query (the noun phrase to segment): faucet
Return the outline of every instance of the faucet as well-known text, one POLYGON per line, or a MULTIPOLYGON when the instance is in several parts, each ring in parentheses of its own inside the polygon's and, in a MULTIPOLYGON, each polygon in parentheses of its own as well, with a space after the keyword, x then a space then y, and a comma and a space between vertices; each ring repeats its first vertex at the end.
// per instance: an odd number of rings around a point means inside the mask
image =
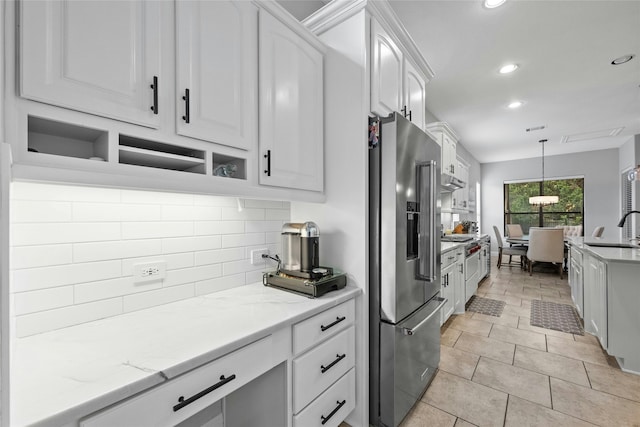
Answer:
POLYGON ((630 214, 635 213, 640 213, 640 211, 636 210, 632 210, 624 215, 617 225, 619 227, 623 227, 625 223, 626 219, 630 214))

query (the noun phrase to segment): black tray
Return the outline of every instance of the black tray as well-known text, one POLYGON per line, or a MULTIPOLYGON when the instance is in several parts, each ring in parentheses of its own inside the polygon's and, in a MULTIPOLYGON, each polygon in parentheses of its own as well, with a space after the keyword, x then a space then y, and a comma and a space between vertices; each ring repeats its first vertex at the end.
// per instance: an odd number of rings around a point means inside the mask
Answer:
POLYGON ((263 274, 263 285, 289 291, 307 296, 311 298, 319 297, 331 291, 340 289, 346 287, 346 274, 339 273, 323 277, 317 280, 300 278, 288 276, 282 273, 268 272, 263 274))

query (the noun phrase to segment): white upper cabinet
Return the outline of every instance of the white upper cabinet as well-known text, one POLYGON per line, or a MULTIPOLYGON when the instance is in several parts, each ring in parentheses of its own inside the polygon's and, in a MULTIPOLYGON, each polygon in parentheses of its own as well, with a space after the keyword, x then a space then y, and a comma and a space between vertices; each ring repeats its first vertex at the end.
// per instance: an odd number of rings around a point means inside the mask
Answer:
POLYGON ((160 75, 161 36, 160 31, 160 2, 132 1, 82 1, 61 0, 57 1, 20 1, 20 95, 29 99, 155 128, 159 127, 160 119, 154 107, 161 108, 158 87, 167 84, 160 75), (154 85, 154 76, 158 82, 154 85))
POLYGON ((260 184, 317 191, 323 191, 323 54, 312 44, 278 19, 261 10, 259 14, 259 80, 260 158, 261 163, 260 184))
POLYGON ((408 116, 412 122, 422 129, 424 129, 425 123, 426 99, 425 101, 426 85, 426 80, 409 61, 405 57, 405 71, 404 75, 405 81, 404 86, 405 90, 406 110, 408 116))
POLYGON ((389 35, 375 19, 371 19, 372 59, 371 98, 371 111, 381 116, 387 116, 393 112, 402 110, 403 84, 403 54, 389 35))
POLYGON ((446 122, 436 122, 425 125, 427 131, 441 147, 442 161, 441 173, 457 177, 461 179, 463 178, 459 176, 459 169, 456 152, 457 148, 457 137, 453 130, 446 122))
POLYGON ((256 141, 257 129, 257 8, 249 2, 227 1, 177 1, 175 5, 176 15, 177 129, 178 134, 247 150, 256 141))

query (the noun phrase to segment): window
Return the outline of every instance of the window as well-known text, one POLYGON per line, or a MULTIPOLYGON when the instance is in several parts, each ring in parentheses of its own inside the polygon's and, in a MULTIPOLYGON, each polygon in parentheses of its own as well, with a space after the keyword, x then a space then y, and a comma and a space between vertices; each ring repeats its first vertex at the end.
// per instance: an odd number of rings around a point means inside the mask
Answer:
POLYGON ((544 190, 542 181, 504 183, 504 224, 521 224, 524 233, 528 234, 530 227, 553 227, 559 225, 583 225, 584 219, 584 178, 571 178, 573 179, 544 180, 544 190), (529 197, 543 194, 559 196, 559 203, 542 207, 529 205, 529 197))

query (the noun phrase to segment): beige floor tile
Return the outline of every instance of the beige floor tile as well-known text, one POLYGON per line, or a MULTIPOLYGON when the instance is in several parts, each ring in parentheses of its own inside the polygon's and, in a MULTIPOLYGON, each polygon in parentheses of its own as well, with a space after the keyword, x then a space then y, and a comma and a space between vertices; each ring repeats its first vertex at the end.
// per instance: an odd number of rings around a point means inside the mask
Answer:
POLYGON ((607 358, 601 348, 593 345, 552 336, 547 336, 547 348, 549 352, 580 360, 608 366, 607 358))
POLYGON ((588 427, 593 425, 583 421, 515 396, 511 395, 509 399, 506 416, 505 427, 540 426, 582 427, 588 427))
POLYGON ((575 383, 586 387, 590 386, 584 366, 581 361, 552 353, 537 350, 522 346, 516 346, 514 361, 514 365, 523 368, 543 374, 575 383))
POLYGON ((553 302, 560 304, 564 304, 573 306, 573 302, 570 297, 564 296, 566 297, 560 297, 542 296, 542 300, 544 301, 548 301, 553 302))
POLYGON ((480 426, 502 426, 506 409, 507 394, 501 392, 445 372, 440 370, 422 399, 427 403, 449 413, 480 426))
MULTIPOLYGON (((585 362, 584 364, 592 387, 594 389, 635 401, 640 403, 640 376, 634 374, 622 372, 621 370, 611 368, 585 362)), ((640 415, 638 420, 640 423, 640 415)))
POLYGON ((441 331, 441 344, 446 346, 453 347, 458 339, 462 333, 462 331, 448 327, 443 331, 441 331))
POLYGON ((401 423, 399 427, 423 427, 427 426, 442 427, 453 427, 456 421, 456 417, 419 400, 409 413, 401 423))
POLYGON ((487 337, 492 328, 492 324, 488 322, 477 320, 467 317, 462 316, 458 316, 451 322, 450 327, 456 329, 466 332, 487 337))
POLYGON ((511 314, 506 314, 503 312, 501 316, 493 316, 480 313, 474 313, 473 319, 506 326, 517 327, 519 317, 511 314))
POLYGON ((504 295, 492 294, 491 298, 493 299, 500 300, 512 305, 520 306, 522 302, 521 298, 516 297, 507 295, 504 295))
POLYGON ((523 398, 547 407, 551 408, 551 398, 549 386, 549 377, 529 370, 509 365, 490 359, 481 357, 472 379, 473 382, 479 383, 500 391, 523 398))
POLYGON ((521 302, 521 306, 526 308, 531 309, 531 301, 529 300, 522 300, 521 302))
POLYGON ((455 425, 455 427, 473 427, 477 425, 470 423, 466 421, 461 418, 457 418, 455 425))
POLYGON ((454 348, 445 346, 441 346, 441 354, 439 367, 440 369, 450 373, 470 380, 476 368, 480 356, 454 348))
POLYGON ((543 328, 530 325, 530 318, 525 318, 525 320, 521 320, 518 324, 518 329, 526 330, 543 334, 548 335, 554 336, 570 340, 574 340, 573 334, 566 333, 559 331, 551 329, 543 328))
POLYGON ((507 304, 504 309, 503 311, 503 315, 507 314, 508 315, 515 315, 517 316, 529 318, 530 316, 531 308, 524 307, 507 304))
POLYGON ((491 338, 515 344, 526 346, 540 350, 546 351, 547 347, 546 346, 545 335, 539 333, 498 325, 494 325, 489 336, 491 338))
POLYGON ((580 419, 603 426, 640 426, 640 403, 635 402, 612 395, 580 386, 555 378, 551 378, 551 385, 553 404, 555 410, 580 419))
POLYGON ((515 349, 515 345, 490 338, 487 338, 467 333, 463 333, 456 342, 454 348, 472 353, 478 355, 488 357, 508 364, 512 363, 515 349))
POLYGON ((585 334, 584 335, 580 335, 574 334, 574 340, 580 342, 589 344, 594 345, 600 347, 600 344, 598 338, 590 334, 585 332, 585 334))
MULTIPOLYGON (((560 298, 561 296, 560 292, 559 290, 544 288, 543 290, 542 287, 539 291, 541 295, 541 296, 554 297, 560 298)), ((570 299, 570 294, 569 297, 570 299)))

